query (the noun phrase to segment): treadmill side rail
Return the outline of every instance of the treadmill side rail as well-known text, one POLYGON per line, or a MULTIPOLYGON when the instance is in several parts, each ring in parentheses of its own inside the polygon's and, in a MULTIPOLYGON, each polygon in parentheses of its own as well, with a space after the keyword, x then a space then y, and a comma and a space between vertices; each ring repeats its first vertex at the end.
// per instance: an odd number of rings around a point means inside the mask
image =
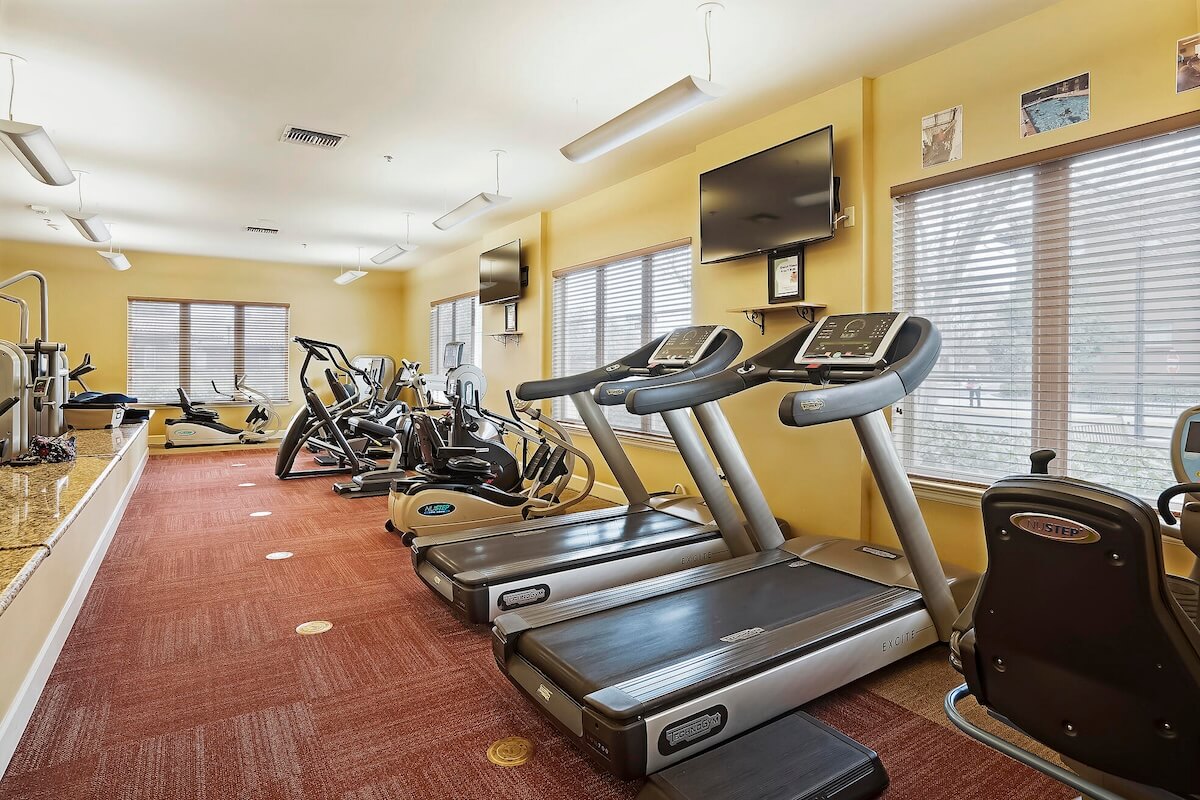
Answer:
POLYGON ((775 550, 697 567, 580 596, 526 611, 518 611, 496 617, 495 623, 497 634, 510 641, 514 640, 516 635, 528 630, 545 626, 719 580, 746 571, 765 568, 775 564, 796 559, 793 555, 775 550))
POLYGON ((478 540, 515 533, 532 533, 560 527, 603 520, 651 510, 649 506, 615 506, 555 516, 544 517, 537 521, 527 520, 492 525, 413 538, 412 547, 420 552, 435 546, 478 540))

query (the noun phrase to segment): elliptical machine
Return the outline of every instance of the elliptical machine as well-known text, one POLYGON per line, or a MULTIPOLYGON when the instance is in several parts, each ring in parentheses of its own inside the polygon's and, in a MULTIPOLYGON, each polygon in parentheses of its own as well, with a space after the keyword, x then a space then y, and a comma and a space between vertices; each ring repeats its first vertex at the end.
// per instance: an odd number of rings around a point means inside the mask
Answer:
POLYGON ((183 387, 177 387, 179 399, 178 405, 184 413, 184 417, 165 420, 166 439, 165 444, 166 448, 230 444, 258 444, 266 442, 280 430, 280 418, 272 402, 265 394, 246 385, 243 376, 235 376, 232 393, 221 392, 213 380, 212 385, 214 393, 235 403, 250 403, 251 408, 245 419, 246 428, 235 428, 219 421, 218 412, 207 408, 202 408, 203 404, 194 402, 183 387))
POLYGON ((511 416, 506 417, 481 407, 476 393, 468 415, 463 397, 469 389, 461 385, 452 397, 454 429, 462 434, 448 442, 441 438, 429 415, 416 415, 413 419, 422 462, 417 469, 423 480, 393 482, 389 492, 389 518, 385 524, 387 531, 400 533, 406 546, 417 537, 546 516, 564 511, 587 498, 595 481, 595 467, 588 455, 576 447, 562 426, 529 403, 515 404, 511 392, 506 394, 511 416), (508 434, 521 440, 522 460, 509 465, 502 455, 511 451, 492 442, 471 446, 476 425, 471 416, 495 427, 501 443, 508 434), (568 499, 563 496, 578 461, 585 466, 584 488, 568 499))

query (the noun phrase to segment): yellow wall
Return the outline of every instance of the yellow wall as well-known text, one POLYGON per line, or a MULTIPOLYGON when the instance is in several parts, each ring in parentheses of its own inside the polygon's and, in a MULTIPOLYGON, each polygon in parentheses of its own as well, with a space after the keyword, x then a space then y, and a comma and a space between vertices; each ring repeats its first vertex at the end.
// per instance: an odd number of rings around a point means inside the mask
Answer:
POLYGON ((403 273, 403 357, 422 363, 427 370, 430 356, 429 321, 431 303, 478 290, 478 257, 482 252, 520 238, 523 264, 529 267, 529 282, 518 305, 518 328, 525 334, 519 341, 506 344, 489 336, 504 329, 503 307, 499 305, 484 306, 482 314, 483 352, 479 360, 490 382, 485 402, 494 408, 503 408, 503 393, 525 380, 541 377, 543 368, 541 344, 548 339, 548 317, 542 310, 549 305, 548 283, 542 274, 544 214, 537 214, 491 231, 469 245, 403 273))
MULTIPOLYGON (((540 354, 542 374, 550 373, 548 281, 554 269, 686 237, 698 241, 698 174, 830 123, 834 124, 837 173, 843 178, 842 203, 857 208, 857 226, 807 250, 807 299, 826 304, 831 314, 891 305, 891 186, 946 171, 986 162, 1192 110, 1200 106, 1200 91, 1176 97, 1173 87, 1175 40, 1200 30, 1200 3, 1190 0, 1131 3, 1126 0, 1069 0, 877 78, 856 80, 696 146, 692 154, 543 214, 537 266, 527 258, 540 286, 521 302, 521 326, 526 332, 519 359, 491 348, 484 356, 491 385, 508 387, 535 374, 527 353, 540 354), (1092 121, 1023 140, 1018 129, 1019 93, 1083 71, 1092 72, 1092 121), (962 103, 965 111, 965 160, 930 170, 920 168, 921 116, 962 103), (541 331, 528 325, 541 295, 541 331)), ((723 404, 777 513, 801 531, 853 534, 894 542, 894 534, 871 483, 848 422, 809 431, 786 430, 777 422, 774 410, 783 387, 765 387, 723 404)), ((768 318, 766 337, 726 308, 765 301, 765 266, 761 257, 728 264, 694 267, 694 320, 727 324, 743 336, 749 354, 801 323, 783 312, 768 318)), ((425 266, 411 277, 406 294, 408 349, 427 353, 428 300, 473 288, 478 252, 512 238, 512 227, 483 236, 476 245, 425 266)), ((978 568, 985 563, 978 509, 930 501, 922 503, 942 557, 978 568)), ((691 485, 676 454, 633 444, 627 449, 651 489, 669 488, 676 480, 691 485)), ((599 480, 612 480, 602 467, 599 480)))
MULTIPOLYGON (((51 339, 66 342, 72 366, 88 351, 98 369, 85 379, 91 389, 125 392, 127 368, 127 297, 136 296, 291 303, 290 333, 338 342, 349 354, 382 353, 398 358, 404 311, 401 301, 401 274, 378 271, 343 288, 331 283, 337 270, 288 264, 134 252, 127 253, 134 268, 124 272, 113 271, 89 248, 0 241, 0 276, 5 277, 26 269, 36 269, 48 277, 51 339)), ((290 356, 292 379, 291 404, 280 409, 284 423, 303 400, 298 385, 299 349, 292 345, 290 356)), ((18 326, 16 307, 6 304, 0 310, 0 336, 15 339, 18 326)), ((36 282, 26 281, 16 293, 29 300, 34 311, 31 332, 37 331, 36 282)), ((223 419, 236 426, 244 420, 245 408, 224 409, 223 419)), ((170 410, 156 414, 150 434, 161 435, 170 410)))

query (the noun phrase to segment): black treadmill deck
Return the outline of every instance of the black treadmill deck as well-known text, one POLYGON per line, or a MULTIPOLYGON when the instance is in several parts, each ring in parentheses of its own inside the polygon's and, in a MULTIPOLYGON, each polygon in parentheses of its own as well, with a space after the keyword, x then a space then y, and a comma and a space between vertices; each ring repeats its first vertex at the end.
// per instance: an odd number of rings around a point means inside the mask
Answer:
POLYGON ((540 573, 569 569, 640 553, 675 547, 719 537, 717 529, 657 511, 648 511, 574 525, 559 526, 434 546, 425 553, 428 563, 466 587, 536 576, 540 573))
MULTIPOLYGON (((709 583, 527 631, 516 640, 517 652, 578 703, 589 695, 615 687, 630 695, 640 694, 634 687, 643 688, 648 697, 668 690, 666 686, 648 684, 667 675, 676 665, 686 668, 706 659, 702 657, 742 643, 742 672, 757 672, 780 655, 772 634, 790 626, 800 632, 802 622, 819 616, 838 616, 838 626, 853 624, 853 615, 836 615, 838 609, 864 609, 876 613, 881 607, 893 617, 921 605, 919 592, 890 587, 797 559, 791 559, 709 583), (765 646, 756 648, 756 639, 765 646)), ((806 638, 812 638, 813 631, 803 630, 806 638)))

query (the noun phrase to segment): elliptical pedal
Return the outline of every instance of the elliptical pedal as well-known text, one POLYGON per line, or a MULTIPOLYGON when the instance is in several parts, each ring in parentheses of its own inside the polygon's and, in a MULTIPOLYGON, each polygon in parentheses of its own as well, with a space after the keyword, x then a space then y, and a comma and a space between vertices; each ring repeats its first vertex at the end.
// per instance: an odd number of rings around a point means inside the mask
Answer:
POLYGON ((651 776, 638 796, 638 800, 866 800, 882 793, 889 781, 886 770, 875 752, 802 711, 794 711, 651 776))

